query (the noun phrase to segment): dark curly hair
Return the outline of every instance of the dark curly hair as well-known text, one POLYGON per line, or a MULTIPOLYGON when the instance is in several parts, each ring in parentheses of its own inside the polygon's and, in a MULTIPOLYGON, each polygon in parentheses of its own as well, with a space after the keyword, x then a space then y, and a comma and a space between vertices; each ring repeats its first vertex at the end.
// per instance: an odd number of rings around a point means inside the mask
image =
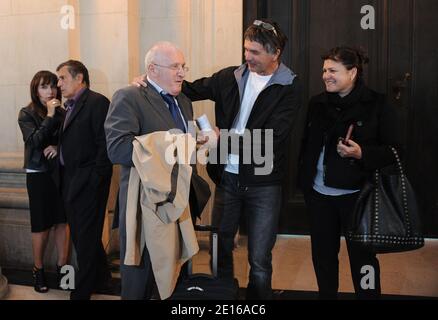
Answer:
POLYGON ((339 46, 331 49, 325 54, 321 56, 322 60, 331 60, 342 63, 348 70, 350 70, 355 67, 357 70, 357 78, 362 80, 364 65, 368 63, 369 59, 362 47, 339 46))

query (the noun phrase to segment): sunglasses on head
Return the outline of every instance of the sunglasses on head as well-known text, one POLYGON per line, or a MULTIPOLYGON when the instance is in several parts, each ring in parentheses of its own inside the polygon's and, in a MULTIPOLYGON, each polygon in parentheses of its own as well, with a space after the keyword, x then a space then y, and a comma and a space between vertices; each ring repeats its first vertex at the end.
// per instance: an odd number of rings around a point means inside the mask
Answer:
POLYGON ((275 27, 269 23, 261 21, 262 20, 255 20, 253 23, 253 25, 260 27, 261 27, 266 30, 271 31, 275 34, 276 37, 278 37, 275 27))

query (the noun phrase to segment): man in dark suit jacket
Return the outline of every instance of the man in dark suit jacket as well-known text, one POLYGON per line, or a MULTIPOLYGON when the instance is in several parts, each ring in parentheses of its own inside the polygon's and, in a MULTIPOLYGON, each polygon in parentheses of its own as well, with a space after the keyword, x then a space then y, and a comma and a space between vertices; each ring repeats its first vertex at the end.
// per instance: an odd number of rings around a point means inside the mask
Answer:
POLYGON ((65 104, 67 112, 60 138, 60 183, 63 200, 65 204, 68 222, 70 226, 73 243, 77 254, 78 270, 75 277, 75 287, 70 296, 71 300, 84 299, 90 299, 92 292, 105 285, 111 276, 108 268, 105 251, 101 240, 105 213, 112 173, 112 165, 107 156, 105 136, 103 125, 108 111, 109 101, 106 97, 89 89, 90 85, 88 71, 80 61, 68 60, 57 67, 58 84, 63 96, 67 100, 65 104))
MULTIPOLYGON (((121 169, 119 199, 119 223, 122 291, 122 299, 147 299, 151 297, 153 285, 153 275, 148 250, 145 248, 142 254, 142 263, 138 266, 128 266, 123 263, 126 249, 126 209, 127 193, 130 170, 134 166, 132 160, 133 147, 132 142, 135 136, 139 136, 158 131, 165 131, 177 128, 184 132, 187 132, 188 121, 193 120, 193 111, 191 102, 185 95, 181 94, 181 86, 187 69, 182 52, 172 44, 167 42, 161 42, 154 45, 146 54, 145 63, 148 76, 148 86, 139 88, 132 86, 118 90, 113 97, 105 124, 109 158, 115 164, 121 164, 121 169)), ((199 215, 207 202, 210 194, 207 183, 198 176, 197 177, 195 169, 192 174, 192 187, 191 196, 196 194, 196 201, 197 205, 191 206, 192 214, 199 215), (201 196, 202 191, 208 190, 201 196)))

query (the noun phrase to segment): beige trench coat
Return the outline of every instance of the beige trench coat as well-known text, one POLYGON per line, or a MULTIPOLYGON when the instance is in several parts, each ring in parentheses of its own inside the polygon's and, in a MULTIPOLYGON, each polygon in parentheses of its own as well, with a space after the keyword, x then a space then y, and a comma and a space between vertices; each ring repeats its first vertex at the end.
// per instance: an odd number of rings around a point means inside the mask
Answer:
POLYGON ((181 265, 198 252, 199 248, 192 222, 188 203, 192 170, 189 160, 196 149, 196 142, 192 136, 187 134, 171 134, 164 131, 160 131, 136 137, 133 143, 133 154, 132 158, 134 165, 130 172, 128 191, 126 218, 126 252, 124 261, 125 265, 139 265, 144 247, 146 244, 150 257, 153 271, 161 299, 166 299, 171 295, 175 287, 181 265))

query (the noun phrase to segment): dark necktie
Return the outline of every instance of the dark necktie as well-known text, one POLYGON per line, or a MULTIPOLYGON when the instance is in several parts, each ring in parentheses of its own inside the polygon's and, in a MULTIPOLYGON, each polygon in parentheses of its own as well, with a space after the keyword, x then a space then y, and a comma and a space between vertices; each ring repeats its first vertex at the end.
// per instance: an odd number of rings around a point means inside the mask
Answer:
POLYGON ((176 103, 174 97, 169 94, 164 94, 162 91, 160 94, 168 105, 169 106, 169 110, 175 123, 176 127, 185 133, 186 133, 186 129, 184 123, 184 121, 181 115, 179 108, 176 103))
MULTIPOLYGON (((64 120, 63 129, 65 129, 67 123, 70 116, 72 112, 75 101, 72 99, 68 99, 64 104, 66 110, 66 114, 64 120)), ((64 166, 65 164, 62 149, 62 143, 60 147, 59 157, 60 163, 64 166)))
POLYGON ((66 113, 64 121, 63 129, 65 129, 65 127, 72 112, 73 108, 73 106, 75 102, 73 99, 68 99, 64 104, 66 111, 66 113))

